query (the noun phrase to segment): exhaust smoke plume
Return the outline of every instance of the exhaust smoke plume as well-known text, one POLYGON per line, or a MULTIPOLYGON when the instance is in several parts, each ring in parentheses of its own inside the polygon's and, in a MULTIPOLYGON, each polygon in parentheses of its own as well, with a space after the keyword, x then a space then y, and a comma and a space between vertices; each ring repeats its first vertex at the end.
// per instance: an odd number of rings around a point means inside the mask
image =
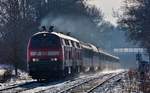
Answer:
POLYGON ((46 17, 42 20, 41 25, 42 26, 44 25, 48 27, 51 25, 54 25, 57 30, 55 31, 62 32, 71 32, 71 35, 77 38, 86 42, 89 42, 99 46, 102 46, 102 43, 100 39, 101 35, 101 31, 97 28, 96 28, 95 24, 92 23, 90 19, 84 16, 80 16, 68 15, 50 15, 46 17))
MULTIPOLYGON (((71 36, 75 37, 80 40, 86 42, 91 43, 97 46, 98 47, 110 52, 110 53, 114 54, 113 50, 114 48, 127 47, 136 47, 130 43, 127 42, 123 31, 121 31, 116 27, 115 27, 110 23, 103 20, 103 18, 102 17, 99 21, 99 23, 94 23, 94 20, 92 19, 97 19, 92 17, 92 18, 88 15, 87 17, 86 13, 84 16, 82 13, 80 14, 79 12, 76 14, 73 10, 67 7, 63 9, 63 11, 66 10, 67 12, 67 14, 63 13, 65 12, 54 11, 58 9, 55 9, 51 10, 51 11, 41 22, 41 26, 45 25, 48 29, 50 25, 53 25, 54 27, 54 31, 59 32, 70 32, 71 34, 71 36)), ((121 63, 123 67, 134 67, 135 65, 135 60, 134 55, 128 59, 126 55, 121 56, 121 63)), ((82 12, 85 12, 83 11, 79 11, 82 12)), ((97 17, 96 15, 95 17, 97 17)))

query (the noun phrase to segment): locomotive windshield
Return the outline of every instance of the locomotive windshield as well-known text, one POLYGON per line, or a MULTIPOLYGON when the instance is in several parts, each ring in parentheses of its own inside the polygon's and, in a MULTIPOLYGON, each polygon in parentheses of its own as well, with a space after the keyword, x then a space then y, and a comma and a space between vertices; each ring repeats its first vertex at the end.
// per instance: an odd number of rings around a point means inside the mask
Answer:
POLYGON ((30 43, 30 47, 33 48, 44 48, 55 47, 59 47, 60 45, 60 40, 57 36, 49 34, 41 34, 37 35, 33 37, 32 38, 30 43))

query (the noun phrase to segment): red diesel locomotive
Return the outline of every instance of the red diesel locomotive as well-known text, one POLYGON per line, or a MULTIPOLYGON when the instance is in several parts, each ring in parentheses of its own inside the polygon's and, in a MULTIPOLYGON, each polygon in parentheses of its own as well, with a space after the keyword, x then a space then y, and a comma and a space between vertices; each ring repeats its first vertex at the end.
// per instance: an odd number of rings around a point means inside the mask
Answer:
POLYGON ((84 43, 70 36, 55 32, 51 32, 43 31, 44 32, 39 32, 33 35, 29 41, 28 45, 27 54, 27 58, 29 70, 29 74, 31 75, 33 79, 41 80, 42 79, 49 79, 52 77, 62 77, 75 74, 76 73, 78 73, 82 71, 87 71, 101 69, 106 69, 104 68, 108 65, 113 67, 114 65, 119 64, 119 58, 111 55, 107 53, 103 52, 97 48, 93 45, 88 43, 84 43))

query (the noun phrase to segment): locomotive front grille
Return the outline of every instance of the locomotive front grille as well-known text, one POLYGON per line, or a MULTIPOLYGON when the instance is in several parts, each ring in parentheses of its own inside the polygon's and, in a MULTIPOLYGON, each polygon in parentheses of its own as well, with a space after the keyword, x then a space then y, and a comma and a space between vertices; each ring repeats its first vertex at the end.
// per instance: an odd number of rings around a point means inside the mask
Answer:
POLYGON ((34 78, 41 77, 39 78, 44 77, 42 78, 46 77, 54 75, 53 74, 58 72, 61 71, 62 67, 62 62, 58 61, 56 62, 29 62, 29 73, 33 78, 36 77, 34 78))

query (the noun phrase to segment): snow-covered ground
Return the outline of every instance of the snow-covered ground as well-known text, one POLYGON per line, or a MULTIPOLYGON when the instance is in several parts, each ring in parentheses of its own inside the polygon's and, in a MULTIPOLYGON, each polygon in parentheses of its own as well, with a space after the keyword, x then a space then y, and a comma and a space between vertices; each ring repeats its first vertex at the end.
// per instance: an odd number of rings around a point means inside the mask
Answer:
POLYGON ((111 71, 106 70, 98 73, 92 74, 82 74, 78 76, 80 77, 75 78, 75 79, 70 81, 70 80, 56 84, 53 85, 51 84, 43 86, 40 86, 36 88, 25 91, 22 93, 28 93, 33 92, 31 93, 42 91, 39 93, 57 93, 65 89, 67 89, 71 87, 86 81, 92 78, 94 78, 105 75, 105 74, 114 73, 119 73, 125 70, 121 69, 121 70, 111 71))
MULTIPOLYGON (((112 71, 106 70, 98 73, 92 74, 81 74, 77 77, 71 80, 67 80, 63 81, 63 80, 46 83, 33 83, 36 85, 29 85, 25 87, 25 89, 26 91, 21 92, 24 93, 29 93, 31 92, 32 93, 41 91, 39 92, 44 93, 57 93, 62 90, 66 89, 72 86, 76 85, 89 79, 97 77, 101 75, 101 76, 106 74, 113 73, 118 73, 126 71, 124 69, 120 69, 118 70, 112 71)), ((126 76, 121 76, 122 79, 118 81, 114 83, 114 81, 110 82, 106 84, 102 87, 95 91, 99 91, 94 93, 129 93, 127 92, 120 92, 125 90, 122 88, 124 87, 123 84, 125 85, 126 83, 125 84, 126 78, 126 76)), ((20 69, 19 72, 19 77, 16 78, 16 77, 13 78, 8 82, 1 84, 1 85, 0 89, 5 88, 7 86, 15 85, 19 84, 23 84, 23 83, 35 81, 36 80, 31 79, 26 72, 21 71, 20 69)), ((138 92, 134 92, 132 93, 136 93, 138 92)))
POLYGON ((122 74, 121 76, 117 77, 112 80, 111 80, 103 85, 103 86, 99 87, 93 91, 95 92, 93 93, 142 93, 139 89, 137 80, 135 79, 129 80, 127 72, 126 74, 122 74))
POLYGON ((103 73, 99 73, 95 74, 82 74, 78 77, 73 79, 74 80, 63 81, 65 82, 51 84, 51 83, 47 85, 43 86, 40 86, 36 88, 22 92, 24 93, 28 93, 32 92, 32 93, 41 91, 41 93, 57 93, 61 91, 62 90, 69 88, 75 85, 79 84, 88 80, 92 78, 94 78, 99 75, 103 75, 103 73), (43 89, 43 92, 42 91, 43 89))
POLYGON ((4 88, 5 87, 15 85, 22 84, 27 82, 36 81, 32 79, 28 74, 29 73, 19 70, 18 71, 18 75, 16 78, 15 73, 15 72, 16 71, 12 70, 12 77, 5 82, 4 83, 0 83, 0 89, 4 88))

